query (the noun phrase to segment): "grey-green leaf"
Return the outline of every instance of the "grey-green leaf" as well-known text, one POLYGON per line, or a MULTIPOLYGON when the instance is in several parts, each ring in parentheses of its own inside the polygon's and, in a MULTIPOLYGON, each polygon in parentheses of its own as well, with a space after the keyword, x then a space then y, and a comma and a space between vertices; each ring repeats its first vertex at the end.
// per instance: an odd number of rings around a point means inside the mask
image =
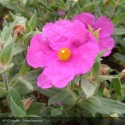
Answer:
POLYGON ((62 111, 60 109, 56 108, 52 108, 51 111, 51 116, 58 116, 62 114, 62 111))
POLYGON ((121 84, 120 79, 116 77, 117 78, 113 78, 111 82, 117 96, 122 96, 121 88, 121 84))
POLYGON ((92 113, 98 113, 105 114, 109 115, 115 113, 121 114, 125 113, 125 104, 121 102, 105 98, 101 97, 93 96, 94 97, 87 99, 89 100, 79 102, 79 106, 84 109, 87 110, 92 113))
POLYGON ((125 34, 125 28, 115 28, 115 30, 113 34, 116 35, 121 35, 125 34))
POLYGON ((48 101, 48 105, 55 104, 56 104, 61 101, 62 101, 68 97, 69 93, 67 90, 63 90, 65 91, 62 91, 58 93, 57 94, 52 96, 53 97, 50 97, 48 101))
POLYGON ((41 111, 45 106, 45 104, 43 103, 38 102, 33 102, 35 103, 32 103, 31 107, 28 109, 27 114, 30 115, 28 114, 33 115, 39 115, 41 111))
POLYGON ((12 112, 15 117, 25 117, 26 115, 26 113, 21 109, 22 108, 17 105, 12 97, 10 97, 10 107, 12 112))
POLYGON ((96 84, 89 81, 90 80, 82 79, 81 81, 81 85, 82 89, 85 94, 87 98, 91 97, 94 93, 97 87, 97 85, 96 84))
POLYGON ((16 104, 17 105, 24 111, 25 111, 23 103, 19 94, 14 88, 10 88, 8 92, 8 99, 11 104, 10 97, 11 99, 12 97, 11 101, 13 98, 13 100, 16 104))

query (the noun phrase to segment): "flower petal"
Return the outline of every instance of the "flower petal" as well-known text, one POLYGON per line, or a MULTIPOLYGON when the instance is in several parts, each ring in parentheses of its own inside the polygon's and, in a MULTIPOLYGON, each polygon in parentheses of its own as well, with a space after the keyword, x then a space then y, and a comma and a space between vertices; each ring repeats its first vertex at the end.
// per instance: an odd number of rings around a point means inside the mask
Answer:
POLYGON ((96 58, 98 51, 98 45, 96 41, 94 42, 89 41, 87 42, 83 45, 81 46, 77 49, 75 50, 77 51, 74 51, 71 61, 70 61, 74 67, 75 71, 75 75, 80 74, 84 74, 88 72, 92 67, 96 58))
POLYGON ((93 26, 93 25, 95 22, 95 18, 93 14, 87 12, 83 12, 85 13, 77 14, 77 15, 73 17, 72 21, 78 20, 83 23, 86 27, 87 28, 88 28, 88 24, 92 26, 93 26))
POLYGON ((70 29, 72 23, 70 21, 66 20, 59 20, 61 21, 57 21, 54 23, 49 23, 44 26, 42 32, 43 30, 43 35, 47 37, 49 44, 52 49, 57 50, 61 47, 64 45, 62 44, 68 44, 67 42, 69 34, 67 33, 69 33, 69 29, 70 29))
POLYGON ((43 89, 51 88, 53 85, 51 81, 47 78, 48 77, 42 74, 38 77, 37 82, 37 86, 43 89))
POLYGON ((99 51, 101 52, 107 49, 110 49, 103 55, 104 57, 110 55, 111 51, 113 48, 115 43, 112 37, 105 37, 107 38, 99 39, 99 51))
POLYGON ((88 36, 88 31, 80 21, 76 20, 73 22, 67 21, 63 20, 65 21, 57 21, 54 26, 54 24, 51 23, 44 27, 43 30, 43 36, 44 34, 47 38, 52 49, 58 51, 60 48, 65 47, 69 48, 71 44, 83 44, 83 42, 87 40, 88 36), (53 29, 52 30, 48 30, 49 27, 53 29), (53 27, 51 26, 53 25, 53 27))
POLYGON ((101 28, 99 32, 99 38, 102 38, 107 37, 111 35, 112 35, 112 34, 114 30, 113 24, 112 23, 108 18, 104 17, 100 17, 100 19, 99 17, 94 26, 94 30, 96 30, 100 28, 101 28))
POLYGON ((47 59, 51 57, 53 57, 54 59, 53 55, 54 56, 53 52, 51 51, 48 45, 46 38, 45 37, 44 38, 42 34, 38 34, 34 36, 33 37, 30 42, 30 46, 27 52, 27 63, 31 66, 35 68, 47 66, 50 60, 47 59), (49 55, 50 57, 48 57, 49 55))
POLYGON ((70 27, 70 31, 69 38, 71 42, 71 43, 79 46, 80 45, 84 43, 85 42, 87 41, 85 40, 88 40, 89 33, 87 29, 85 28, 84 23, 83 25, 80 21, 76 20, 73 22, 71 29, 70 27))
POLYGON ((47 85, 47 87, 51 86, 51 82, 55 87, 59 88, 63 88, 67 86, 69 82, 73 79, 74 75, 74 70, 72 66, 71 64, 70 66, 70 64, 66 62, 60 62, 62 61, 55 63, 54 63, 50 66, 46 67, 38 80, 38 84, 41 88, 45 88, 47 85))

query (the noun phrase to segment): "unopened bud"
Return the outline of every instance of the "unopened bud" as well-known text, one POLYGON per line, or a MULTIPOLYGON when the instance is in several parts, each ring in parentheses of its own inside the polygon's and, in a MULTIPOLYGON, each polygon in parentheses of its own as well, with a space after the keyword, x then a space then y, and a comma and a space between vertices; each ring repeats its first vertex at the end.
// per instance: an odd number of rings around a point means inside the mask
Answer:
POLYGON ((24 35, 23 34, 25 30, 25 27, 22 25, 15 25, 13 29, 13 33, 15 37, 16 35, 16 37, 20 35, 24 35))
POLYGON ((123 70, 121 70, 123 71, 119 74, 120 78, 125 78, 125 69, 123 70))
POLYGON ((28 110, 34 100, 33 98, 26 98, 28 99, 23 99, 23 102, 25 110, 28 110))
POLYGON ((100 71, 101 75, 105 75, 109 73, 110 71, 110 67, 105 64, 102 64, 100 68, 100 71))

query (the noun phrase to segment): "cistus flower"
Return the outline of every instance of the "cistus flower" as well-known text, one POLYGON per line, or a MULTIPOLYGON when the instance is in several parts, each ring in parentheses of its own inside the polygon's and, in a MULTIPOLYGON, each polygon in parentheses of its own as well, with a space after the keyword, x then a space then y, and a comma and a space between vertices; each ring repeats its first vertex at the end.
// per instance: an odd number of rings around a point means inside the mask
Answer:
POLYGON ((112 37, 111 36, 114 30, 114 28, 112 22, 107 18, 103 16, 98 18, 96 21, 95 18, 93 14, 87 12, 83 12, 83 13, 77 15, 73 17, 72 21, 78 20, 84 24, 87 29, 89 29, 89 26, 91 26, 94 31, 98 30, 99 28, 99 38, 98 42, 99 48, 99 52, 101 52, 107 49, 109 50, 103 55, 104 57, 110 55, 111 52, 114 46, 114 41, 112 37))
POLYGON ((37 81, 37 85, 42 88, 49 88, 54 86, 58 88, 62 88, 66 87, 71 80, 73 80, 74 76, 87 73, 92 67, 96 58, 98 50, 98 44, 95 38, 85 27, 81 22, 77 21, 72 22, 67 20, 59 20, 61 21, 57 21, 54 23, 48 23, 43 27, 42 32, 42 33, 34 35, 30 42, 30 47, 28 48, 27 57, 27 61, 29 65, 35 68, 42 67, 44 67, 42 74, 38 77, 37 81))

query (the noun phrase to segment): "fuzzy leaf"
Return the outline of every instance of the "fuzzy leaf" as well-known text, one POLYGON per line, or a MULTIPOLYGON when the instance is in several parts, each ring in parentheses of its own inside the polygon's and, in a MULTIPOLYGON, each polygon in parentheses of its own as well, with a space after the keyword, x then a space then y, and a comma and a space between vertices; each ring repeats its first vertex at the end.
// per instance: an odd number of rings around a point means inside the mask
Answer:
POLYGON ((116 77, 117 78, 113 78, 111 82, 117 96, 122 96, 121 88, 121 84, 120 79, 116 77))
POLYGON ((62 101, 68 97, 69 93, 69 92, 65 90, 63 91, 62 91, 53 96, 49 98, 48 105, 54 104, 58 104, 57 103, 62 101))
POLYGON ((29 22, 30 28, 31 26, 31 31, 35 28, 37 21, 37 12, 35 10, 34 13, 29 22))
POLYGON ((113 34, 116 35, 121 35, 125 34, 125 28, 115 28, 115 30, 113 34))
POLYGON ((92 75, 95 76, 97 76, 99 74, 100 68, 100 61, 98 59, 94 64, 92 71, 92 75))
POLYGON ((94 93, 96 89, 97 85, 96 84, 89 81, 90 80, 82 79, 81 81, 81 85, 82 89, 85 94, 87 98, 91 97, 94 93))
POLYGON ((114 113, 122 114, 125 113, 125 104, 121 102, 105 98, 101 97, 93 96, 94 97, 87 99, 89 100, 79 102, 79 106, 84 109, 87 110, 92 113, 98 113, 110 115, 114 113))
POLYGON ((3 64, 9 64, 11 61, 13 56, 12 53, 13 44, 12 43, 8 45, 3 49, 3 51, 1 53, 0 60, 2 63, 3 64))
POLYGON ((12 87, 17 90, 20 95, 24 95, 29 93, 33 91, 33 87, 32 84, 31 84, 27 81, 24 79, 22 78, 24 77, 17 77, 19 78, 15 78, 17 79, 13 81, 10 85, 10 87, 12 87))
POLYGON ((43 103, 38 102, 34 102, 34 104, 33 102, 27 112, 29 116, 29 114, 32 115, 30 114, 35 115, 39 115, 41 111, 45 106, 45 104, 43 103))
POLYGON ((58 116, 62 114, 62 111, 60 109, 56 108, 52 108, 51 111, 51 116, 58 116))
POLYGON ((26 115, 23 103, 19 94, 14 88, 10 88, 8 94, 8 99, 10 106, 10 108, 12 112, 15 117, 22 117, 26 116, 26 115))
MULTIPOLYGON (((7 91, 5 90, 4 86, 2 86, 0 85, 0 98, 6 95, 7 95, 7 91)), ((5 84, 4 83, 0 83, 1 84, 5 84)))
POLYGON ((20 69, 19 74, 20 76, 24 76, 28 71, 30 68, 26 62, 26 61, 25 59, 20 69))
POLYGON ((125 63, 125 56, 119 53, 115 53, 113 56, 114 58, 124 63, 125 63))
POLYGON ((12 112, 15 117, 25 117, 26 115, 26 113, 17 105, 12 97, 10 97, 10 107, 12 112))

